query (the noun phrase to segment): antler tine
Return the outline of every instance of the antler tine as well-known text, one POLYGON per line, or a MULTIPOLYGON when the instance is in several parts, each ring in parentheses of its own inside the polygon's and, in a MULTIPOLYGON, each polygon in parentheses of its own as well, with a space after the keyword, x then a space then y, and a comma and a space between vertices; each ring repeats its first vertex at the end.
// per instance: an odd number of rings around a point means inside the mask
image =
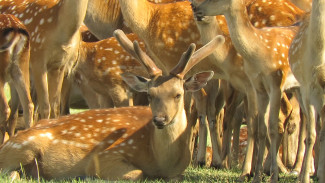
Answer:
POLYGON ((132 45, 132 43, 128 38, 123 31, 118 29, 114 31, 114 35, 122 47, 135 58, 144 66, 151 77, 155 77, 159 75, 162 75, 162 70, 160 70, 152 60, 146 53, 142 51, 137 41, 134 41, 132 45))
POLYGON ((189 62, 189 61, 195 50, 196 46, 194 43, 191 43, 189 47, 186 52, 183 53, 181 57, 179 62, 178 63, 172 70, 171 72, 170 70, 170 74, 174 75, 182 79, 184 76, 185 75, 181 75, 179 74, 183 72, 186 67, 189 62))
POLYGON ((134 49, 139 58, 139 59, 141 62, 146 68, 148 72, 151 77, 155 77, 161 75, 162 75, 162 70, 158 68, 151 58, 144 52, 142 50, 139 45, 137 41, 134 41, 133 43, 134 49))
POLYGON ((187 51, 188 52, 183 53, 183 54, 179 63, 170 73, 180 78, 184 78, 185 74, 194 66, 206 57, 210 55, 216 48, 225 42, 225 38, 221 35, 218 35, 208 43, 204 46, 195 52, 193 54, 193 52, 195 48, 195 44, 192 43, 189 47, 187 51))
POLYGON ((132 42, 130 41, 122 30, 118 29, 116 30, 115 30, 113 34, 115 38, 116 38, 119 43, 123 48, 124 49, 136 59, 139 60, 138 56, 137 55, 134 50, 132 42))

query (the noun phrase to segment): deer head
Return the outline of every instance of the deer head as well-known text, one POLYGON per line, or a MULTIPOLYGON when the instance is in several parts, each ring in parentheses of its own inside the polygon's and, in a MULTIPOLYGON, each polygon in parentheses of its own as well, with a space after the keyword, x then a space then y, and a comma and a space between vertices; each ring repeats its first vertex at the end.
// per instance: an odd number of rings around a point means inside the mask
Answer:
POLYGON ((199 90, 204 86, 208 80, 212 78, 213 72, 211 71, 198 73, 186 79, 184 79, 185 74, 196 64, 204 58, 213 52, 216 47, 225 41, 222 36, 218 36, 208 44, 194 53, 195 48, 195 44, 191 44, 186 52, 182 56, 178 64, 172 70, 168 76, 162 76, 162 72, 151 59, 148 55, 147 55, 139 48, 139 44, 136 41, 132 43, 125 35, 122 31, 118 30, 113 33, 117 39, 125 50, 140 61, 147 70, 151 78, 150 79, 140 76, 134 75, 130 73, 126 73, 122 74, 122 77, 127 84, 136 91, 148 93, 149 102, 153 112, 153 121, 158 128, 161 128, 174 122, 174 118, 183 106, 183 96, 185 90, 192 92, 199 90))

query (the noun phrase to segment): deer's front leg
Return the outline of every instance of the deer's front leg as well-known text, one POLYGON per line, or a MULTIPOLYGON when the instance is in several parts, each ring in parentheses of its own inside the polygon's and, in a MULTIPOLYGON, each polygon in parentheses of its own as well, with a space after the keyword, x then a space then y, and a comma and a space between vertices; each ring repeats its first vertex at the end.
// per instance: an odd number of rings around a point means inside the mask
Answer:
POLYGON ((36 59, 31 59, 32 66, 31 67, 33 77, 33 81, 35 88, 37 96, 37 102, 39 107, 38 112, 40 116, 41 119, 48 119, 50 115, 50 108, 49 101, 47 76, 46 71, 46 67, 39 59, 35 58, 36 59))
POLYGON ((49 100, 51 108, 50 118, 55 118, 59 116, 60 111, 59 109, 60 105, 60 101, 61 91, 63 80, 64 78, 65 66, 61 66, 60 68, 50 70, 49 72, 48 70, 48 80, 49 96, 49 100))
POLYGON ((111 153, 112 154, 107 154, 97 155, 93 156, 87 168, 87 174, 92 176, 96 176, 101 179, 112 180, 112 181, 121 180, 132 180, 134 181, 143 179, 143 171, 137 168, 129 162, 125 161, 126 160, 122 157, 118 157, 118 156, 111 153))

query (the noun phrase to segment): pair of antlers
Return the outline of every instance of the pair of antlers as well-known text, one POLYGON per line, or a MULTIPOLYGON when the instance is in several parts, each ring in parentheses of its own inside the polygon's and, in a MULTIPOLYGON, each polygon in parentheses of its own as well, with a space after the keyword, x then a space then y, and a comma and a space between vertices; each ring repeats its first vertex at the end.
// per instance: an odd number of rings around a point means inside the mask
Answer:
MULTIPOLYGON (((217 36, 199 50, 195 51, 196 46, 194 43, 190 44, 190 45, 186 52, 183 53, 178 63, 169 73, 182 79, 183 79, 185 75, 189 70, 203 59, 212 53, 217 47, 226 41, 222 35, 217 36)), ((162 75, 162 70, 158 68, 152 59, 143 51, 141 49, 137 41, 131 42, 122 30, 114 30, 114 35, 122 47, 142 64, 146 69, 152 79, 157 76, 162 75)))

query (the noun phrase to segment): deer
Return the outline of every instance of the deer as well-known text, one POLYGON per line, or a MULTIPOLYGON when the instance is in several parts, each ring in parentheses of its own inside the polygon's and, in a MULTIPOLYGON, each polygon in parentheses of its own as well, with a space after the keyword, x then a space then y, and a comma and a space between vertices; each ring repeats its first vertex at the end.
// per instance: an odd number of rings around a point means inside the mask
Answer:
MULTIPOLYGON (((143 76, 147 76, 146 72, 140 63, 139 63, 121 47, 115 37, 111 37, 97 42, 82 42, 79 58, 75 67, 72 72, 78 75, 75 80, 83 88, 82 91, 89 89, 93 90, 100 97, 99 101, 101 101, 100 108, 129 106, 129 98, 127 92, 128 89, 120 74, 126 72, 131 72, 143 76)), ((137 40, 142 49, 144 49, 144 43, 134 34, 128 34, 127 37, 132 41, 137 40)), ((90 108, 96 107, 98 106, 90 106, 90 108)), ((87 93, 83 96, 86 97, 87 93)))
POLYGON ((269 150, 271 161, 271 182, 277 182, 278 178, 277 153, 278 124, 278 119, 280 108, 280 101, 283 91, 290 88, 298 88, 299 84, 294 77, 287 77, 292 75, 289 65, 288 58, 288 51, 292 40, 297 31, 297 26, 287 27, 277 27, 258 29, 253 26, 250 21, 247 12, 244 0, 210 0, 203 2, 199 5, 195 7, 195 13, 197 17, 207 16, 224 15, 226 19, 233 45, 244 60, 244 70, 249 79, 252 83, 257 95, 258 113, 258 136, 259 140, 258 149, 258 159, 253 182, 260 182, 264 151, 266 142, 266 136, 269 135, 270 139, 270 146, 269 150), (265 116, 269 104, 269 118, 265 122, 265 116), (250 44, 253 40, 255 44, 250 44))
POLYGON ((160 178, 168 180, 179 178, 189 164, 191 159, 190 145, 192 124, 187 122, 184 106, 184 90, 194 91, 203 87, 212 76, 212 71, 199 72, 188 78, 184 76, 191 68, 224 42, 224 38, 219 36, 195 52, 195 44, 190 44, 187 51, 183 53, 178 64, 166 75, 159 69, 147 54, 143 52, 136 41, 132 43, 121 30, 116 30, 114 35, 123 47, 145 67, 150 77, 146 78, 129 73, 122 73, 123 79, 132 87, 138 91, 147 91, 151 106, 138 106, 104 109, 95 109, 75 114, 60 117, 56 119, 43 119, 35 126, 19 133, 10 139, 0 147, 0 168, 5 172, 17 169, 22 165, 27 173, 33 175, 37 162, 40 175, 46 179, 57 179, 72 178, 78 176, 94 176, 102 179, 115 180, 138 180, 144 178, 160 178))
MULTIPOLYGON (((147 105, 146 96, 143 96, 143 93, 136 92, 127 87, 119 73, 130 72, 143 76, 147 76, 146 72, 140 63, 139 63, 121 47, 115 37, 113 37, 94 42, 86 42, 91 38, 95 38, 89 31, 86 37, 83 36, 86 41, 82 41, 80 48, 80 52, 78 60, 71 73, 66 79, 71 81, 67 81, 62 93, 61 104, 62 102, 62 114, 64 115, 69 113, 69 98, 71 85, 76 84, 81 91, 83 97, 88 105, 89 108, 103 108, 120 107, 134 105, 147 105), (130 98, 129 93, 133 94, 130 98), (133 101, 129 101, 131 97, 133 101)), ((145 49, 144 44, 135 34, 131 33, 126 36, 132 41, 137 40, 142 49, 145 49)))
POLYGON ((66 0, 41 2, 34 0, 24 1, 24 3, 20 1, 9 1, 5 0, 0 2, 0 12, 13 14, 21 20, 29 31, 30 32, 31 48, 30 54, 31 74, 37 95, 38 109, 41 118, 55 117, 59 115, 60 93, 62 87, 62 83, 65 72, 69 72, 69 70, 77 59, 80 39, 79 28, 84 19, 86 12, 88 0, 72 1, 66 0))
POLYGON ((0 53, 1 67, 0 84, 1 82, 0 91, 0 128, 0 143, 2 144, 4 140, 5 132, 8 132, 9 136, 13 136, 15 131, 16 121, 13 119, 18 110, 19 100, 24 110, 24 120, 26 129, 34 125, 33 118, 34 106, 30 95, 29 66, 30 42, 30 37, 27 29, 17 17, 9 14, 0 14, 0 53), (4 84, 9 81, 11 92, 11 105, 10 108, 4 93, 4 84))
MULTIPOLYGON (((306 117, 306 127, 307 131, 306 135, 305 150, 303 164, 299 178, 300 182, 309 182, 310 180, 309 175, 311 162, 313 154, 313 149, 316 139, 316 125, 315 114, 318 114, 322 122, 324 123, 325 118, 324 114, 324 77, 324 62, 325 62, 323 54, 325 52, 324 45, 325 45, 324 38, 324 32, 325 34, 323 17, 325 16, 324 11, 325 6, 324 3, 318 0, 313 0, 312 4, 311 13, 305 16, 305 18, 299 23, 300 27, 299 31, 292 42, 289 51, 289 60, 290 66, 294 75, 301 84, 301 99, 303 102, 302 108, 306 117)), ((324 163, 325 165, 325 144, 324 135, 325 129, 323 124, 318 134, 320 141, 319 159, 317 173, 320 182, 325 182, 325 177, 324 175, 325 171, 324 163)))
MULTIPOLYGON (((208 57, 208 59, 213 59, 222 70, 222 74, 221 78, 226 80, 237 90, 252 96, 247 97, 248 103, 253 103, 255 97, 252 91, 253 89, 248 78, 243 69, 243 63, 242 58, 232 45, 228 33, 226 22, 222 16, 212 17, 205 16, 199 21, 196 17, 196 22, 201 35, 201 41, 205 43, 212 39, 215 35, 221 34, 229 38, 226 42, 223 47, 225 47, 223 52, 214 54, 208 57), (225 53, 233 56, 219 56, 225 53)), ((262 3, 262 1, 255 1, 245 5, 250 16, 250 20, 254 26, 260 28, 266 26, 277 26, 290 25, 294 23, 302 16, 304 12, 297 8, 287 1, 272 1, 271 5, 282 7, 284 9, 277 9, 281 12, 269 11, 269 3, 262 3), (277 15, 277 19, 270 19, 270 13, 277 15), (259 11, 259 9, 263 9, 265 11, 259 11)), ((230 165, 230 148, 231 138, 230 134, 232 129, 230 124, 225 126, 225 130, 223 141, 223 160, 228 161, 230 165)), ((244 174, 248 174, 250 170, 249 169, 247 163, 252 160, 246 160, 243 169, 244 174)), ((248 127, 248 138, 254 138, 254 129, 248 127)), ((254 106, 249 105, 248 109, 248 116, 254 115, 254 106)), ((251 154, 253 150, 251 146, 253 143, 248 139, 248 153, 251 154)), ((234 110, 238 103, 230 104, 229 111, 234 110)), ((286 114, 280 121, 284 122, 289 113, 286 114)), ((197 4, 201 1, 192 1, 193 5, 197 4)), ((250 120, 248 120, 249 127, 251 124, 250 120)), ((281 102, 285 105, 285 99, 281 102)), ((225 119, 226 123, 231 120, 225 119)), ((251 155, 247 155, 246 158, 251 157, 251 155)), ((249 116, 248 119, 252 119, 249 116)))
MULTIPOLYGON (((144 0, 135 1, 127 0, 125 1, 120 1, 121 12, 125 21, 129 28, 141 38, 145 43, 149 53, 158 62, 166 68, 171 68, 176 64, 170 61, 177 56, 176 52, 181 52, 184 47, 183 45, 189 42, 198 42, 200 38, 199 32, 196 26, 191 9, 190 4, 188 1, 163 4, 154 4, 144 0), (169 14, 178 15, 170 18, 169 14), (160 50, 167 51, 164 53, 160 50), (142 11, 145 9, 149 11, 142 11), (160 60, 157 58, 164 58, 160 60)), ((199 113, 201 124, 205 116, 212 116, 207 119, 212 119, 212 123, 208 120, 211 127, 213 127, 215 122, 214 118, 216 109, 211 115, 203 109, 207 107, 200 107, 199 110, 203 110, 199 113)), ((214 62, 209 61, 204 64, 199 64, 191 71, 204 69, 204 67, 209 67, 214 69, 215 73, 217 73, 221 70, 216 66, 214 62)), ((219 167, 221 158, 220 155, 212 155, 218 158, 213 158, 213 164, 219 167)), ((215 93, 215 91, 205 91, 207 97, 207 101, 214 101, 214 99, 208 98, 210 94, 215 93)), ((202 105, 211 107, 216 103, 212 102, 208 105, 202 104, 202 105)), ((202 96, 202 93, 194 93, 202 96)), ((216 153, 216 150, 212 151, 216 153)))

